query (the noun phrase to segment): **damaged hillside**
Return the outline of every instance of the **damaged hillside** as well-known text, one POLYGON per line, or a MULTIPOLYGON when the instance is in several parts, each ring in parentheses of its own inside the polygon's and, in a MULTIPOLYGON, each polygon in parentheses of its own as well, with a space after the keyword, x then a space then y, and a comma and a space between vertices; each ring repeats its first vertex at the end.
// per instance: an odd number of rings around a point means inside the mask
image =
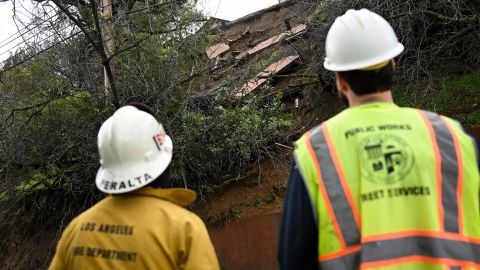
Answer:
MULTIPOLYGON (((99 166, 96 141, 99 126, 119 107, 136 101, 151 106, 173 141, 173 186, 192 188, 200 196, 192 208, 208 225, 221 262, 226 269, 273 269, 275 238, 264 241, 269 253, 258 255, 272 259, 262 264, 243 264, 244 268, 226 267, 234 259, 239 266, 242 258, 232 257, 233 244, 244 240, 238 227, 242 220, 281 213, 293 145, 302 134, 345 108, 337 95, 334 74, 323 68, 325 37, 335 18, 349 9, 367 8, 380 14, 390 22, 406 50, 396 60, 397 66, 394 99, 398 105, 434 111, 458 120, 473 134, 480 136, 480 2, 475 0, 431 1, 378 1, 352 0, 330 1, 285 1, 233 21, 205 17, 196 10, 190 1, 114 1, 114 11, 109 16, 96 1, 75 1, 52 0, 56 17, 37 0, 36 14, 39 33, 60 28, 68 38, 50 41, 43 47, 33 44, 18 51, 3 63, 0 76, 0 263, 7 269, 43 269, 47 267, 61 233, 71 219, 104 197, 95 187, 94 180, 99 166), (223 235, 222 228, 228 227, 231 221, 239 223, 229 227, 238 234, 223 235)), ((269 226, 265 229, 276 238, 277 229, 269 226)), ((277 215, 267 222, 278 226, 277 215)), ((259 259, 242 254, 244 260, 259 259)), ((255 223, 257 229, 266 226, 262 223, 255 223)))

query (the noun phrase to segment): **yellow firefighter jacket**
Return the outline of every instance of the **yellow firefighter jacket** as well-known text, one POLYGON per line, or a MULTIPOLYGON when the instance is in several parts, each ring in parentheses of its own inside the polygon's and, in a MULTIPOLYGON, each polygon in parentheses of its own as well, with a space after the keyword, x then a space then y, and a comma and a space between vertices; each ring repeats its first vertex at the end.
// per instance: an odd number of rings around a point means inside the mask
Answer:
POLYGON ((107 197, 74 219, 67 227, 63 233, 57 247, 56 253, 50 266, 50 270, 63 269, 196 269, 219 269, 217 258, 205 226, 199 217, 182 207, 188 205, 194 201, 196 196, 193 191, 184 189, 158 189, 150 187, 146 187, 126 194, 107 197))

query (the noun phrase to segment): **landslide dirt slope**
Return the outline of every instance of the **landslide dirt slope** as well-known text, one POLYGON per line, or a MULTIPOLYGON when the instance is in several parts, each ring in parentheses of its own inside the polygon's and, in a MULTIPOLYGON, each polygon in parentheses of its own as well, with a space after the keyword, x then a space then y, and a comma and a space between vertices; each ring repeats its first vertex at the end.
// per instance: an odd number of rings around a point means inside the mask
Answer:
MULTIPOLYGON (((306 131, 332 116, 344 107, 333 92, 332 85, 318 81, 314 72, 319 63, 312 63, 310 57, 315 53, 305 40, 315 37, 313 33, 307 31, 305 35, 293 42, 283 42, 262 51, 241 63, 230 65, 212 75, 206 75, 197 82, 201 91, 213 88, 236 72, 251 69, 253 76, 273 61, 295 52, 299 54, 301 59, 296 68, 271 81, 273 89, 289 89, 293 86, 305 83, 301 91, 283 99, 286 110, 292 113, 295 123, 291 134, 286 138, 281 138, 280 142, 285 146, 275 145, 275 151, 269 157, 251 165, 246 171, 247 177, 242 177, 226 186, 215 189, 208 193, 205 200, 196 203, 192 209, 210 226, 221 228, 229 221, 245 219, 249 217, 281 212, 290 164, 292 142, 306 131), (270 60, 257 67, 257 65, 266 59, 270 60)), ((480 84, 478 67, 469 67, 458 74, 454 71, 435 76, 437 83, 414 89, 402 86, 395 87, 394 95, 401 105, 412 106, 438 111, 459 119, 467 126, 480 126, 479 90, 480 84)), ((284 19, 289 17, 292 25, 306 22, 311 5, 302 5, 300 0, 300 4, 280 9, 274 9, 252 20, 241 22, 216 35, 216 42, 224 42, 238 38, 247 31, 251 32, 232 46, 234 51, 244 51, 266 39, 285 31, 284 19)), ((27 236, 13 234, 3 241, 11 242, 0 261, 1 269, 46 269, 53 253, 58 238, 61 232, 58 227, 35 232, 27 236)))
POLYGON ((283 206, 284 192, 285 192, 290 164, 289 160, 290 154, 286 153, 282 156, 278 156, 253 165, 247 171, 248 177, 219 189, 208 195, 206 201, 197 203, 192 210, 198 214, 209 226, 221 227, 226 222, 231 219, 239 219, 273 213, 281 213, 283 206))

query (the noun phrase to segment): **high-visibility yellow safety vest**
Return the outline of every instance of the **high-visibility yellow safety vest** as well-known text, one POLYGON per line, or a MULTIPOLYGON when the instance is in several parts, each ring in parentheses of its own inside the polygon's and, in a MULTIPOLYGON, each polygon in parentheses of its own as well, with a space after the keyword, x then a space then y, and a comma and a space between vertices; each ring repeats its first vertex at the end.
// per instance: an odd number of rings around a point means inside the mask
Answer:
POLYGON ((478 155, 472 138, 465 134, 458 123, 446 117, 433 113, 410 108, 401 108, 393 104, 374 102, 350 108, 308 132, 297 141, 294 153, 298 168, 306 185, 319 231, 318 242, 318 257, 320 269, 380 269, 384 270, 407 269, 480 269, 480 208, 479 201, 480 183, 477 162, 478 155))

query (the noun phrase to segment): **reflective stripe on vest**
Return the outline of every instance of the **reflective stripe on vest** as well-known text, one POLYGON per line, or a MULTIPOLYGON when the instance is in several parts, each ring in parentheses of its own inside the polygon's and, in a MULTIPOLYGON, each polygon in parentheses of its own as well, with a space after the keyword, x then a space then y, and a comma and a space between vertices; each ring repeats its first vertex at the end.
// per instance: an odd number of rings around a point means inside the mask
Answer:
POLYGON ((321 126, 312 132, 311 136, 309 141, 307 140, 317 159, 316 162, 319 166, 317 167, 319 178, 319 186, 326 199, 326 203, 330 213, 332 220, 336 220, 334 224, 338 238, 339 237, 342 247, 351 247, 359 244, 360 240, 360 231, 359 216, 347 183, 344 174, 333 146, 331 138, 326 127, 324 128, 321 126))
POLYGON ((463 162, 457 137, 448 123, 437 114, 431 112, 419 111, 427 126, 430 135, 434 150, 436 163, 436 173, 438 196, 439 216, 441 220, 439 220, 441 229, 449 232, 453 232, 457 233, 461 232, 462 225, 461 216, 461 192, 463 184, 463 162))
POLYGON ((461 207, 463 179, 463 164, 461 150, 457 136, 448 122, 440 116, 434 113, 419 111, 428 129, 435 157, 435 169, 439 215, 441 231, 406 235, 402 233, 393 234, 400 237, 371 236, 367 239, 360 239, 360 223, 357 208, 354 203, 330 135, 327 122, 311 132, 307 133, 306 143, 317 170, 319 177, 318 182, 320 191, 324 196, 327 209, 342 247, 340 251, 319 256, 320 265, 322 269, 356 269, 360 265, 366 267, 385 266, 407 262, 420 261, 445 264, 452 266, 461 266, 480 267, 480 240, 469 240, 461 236, 462 230, 462 218, 461 207))
POLYGON ((385 267, 401 263, 420 261, 455 266, 480 268, 480 243, 476 240, 464 238, 459 238, 458 235, 451 236, 447 234, 444 235, 427 232, 413 232, 411 233, 405 233, 393 238, 385 235, 374 237, 379 240, 362 239, 362 248, 340 257, 334 258, 321 262, 321 269, 357 269, 359 264, 362 268, 385 267))

